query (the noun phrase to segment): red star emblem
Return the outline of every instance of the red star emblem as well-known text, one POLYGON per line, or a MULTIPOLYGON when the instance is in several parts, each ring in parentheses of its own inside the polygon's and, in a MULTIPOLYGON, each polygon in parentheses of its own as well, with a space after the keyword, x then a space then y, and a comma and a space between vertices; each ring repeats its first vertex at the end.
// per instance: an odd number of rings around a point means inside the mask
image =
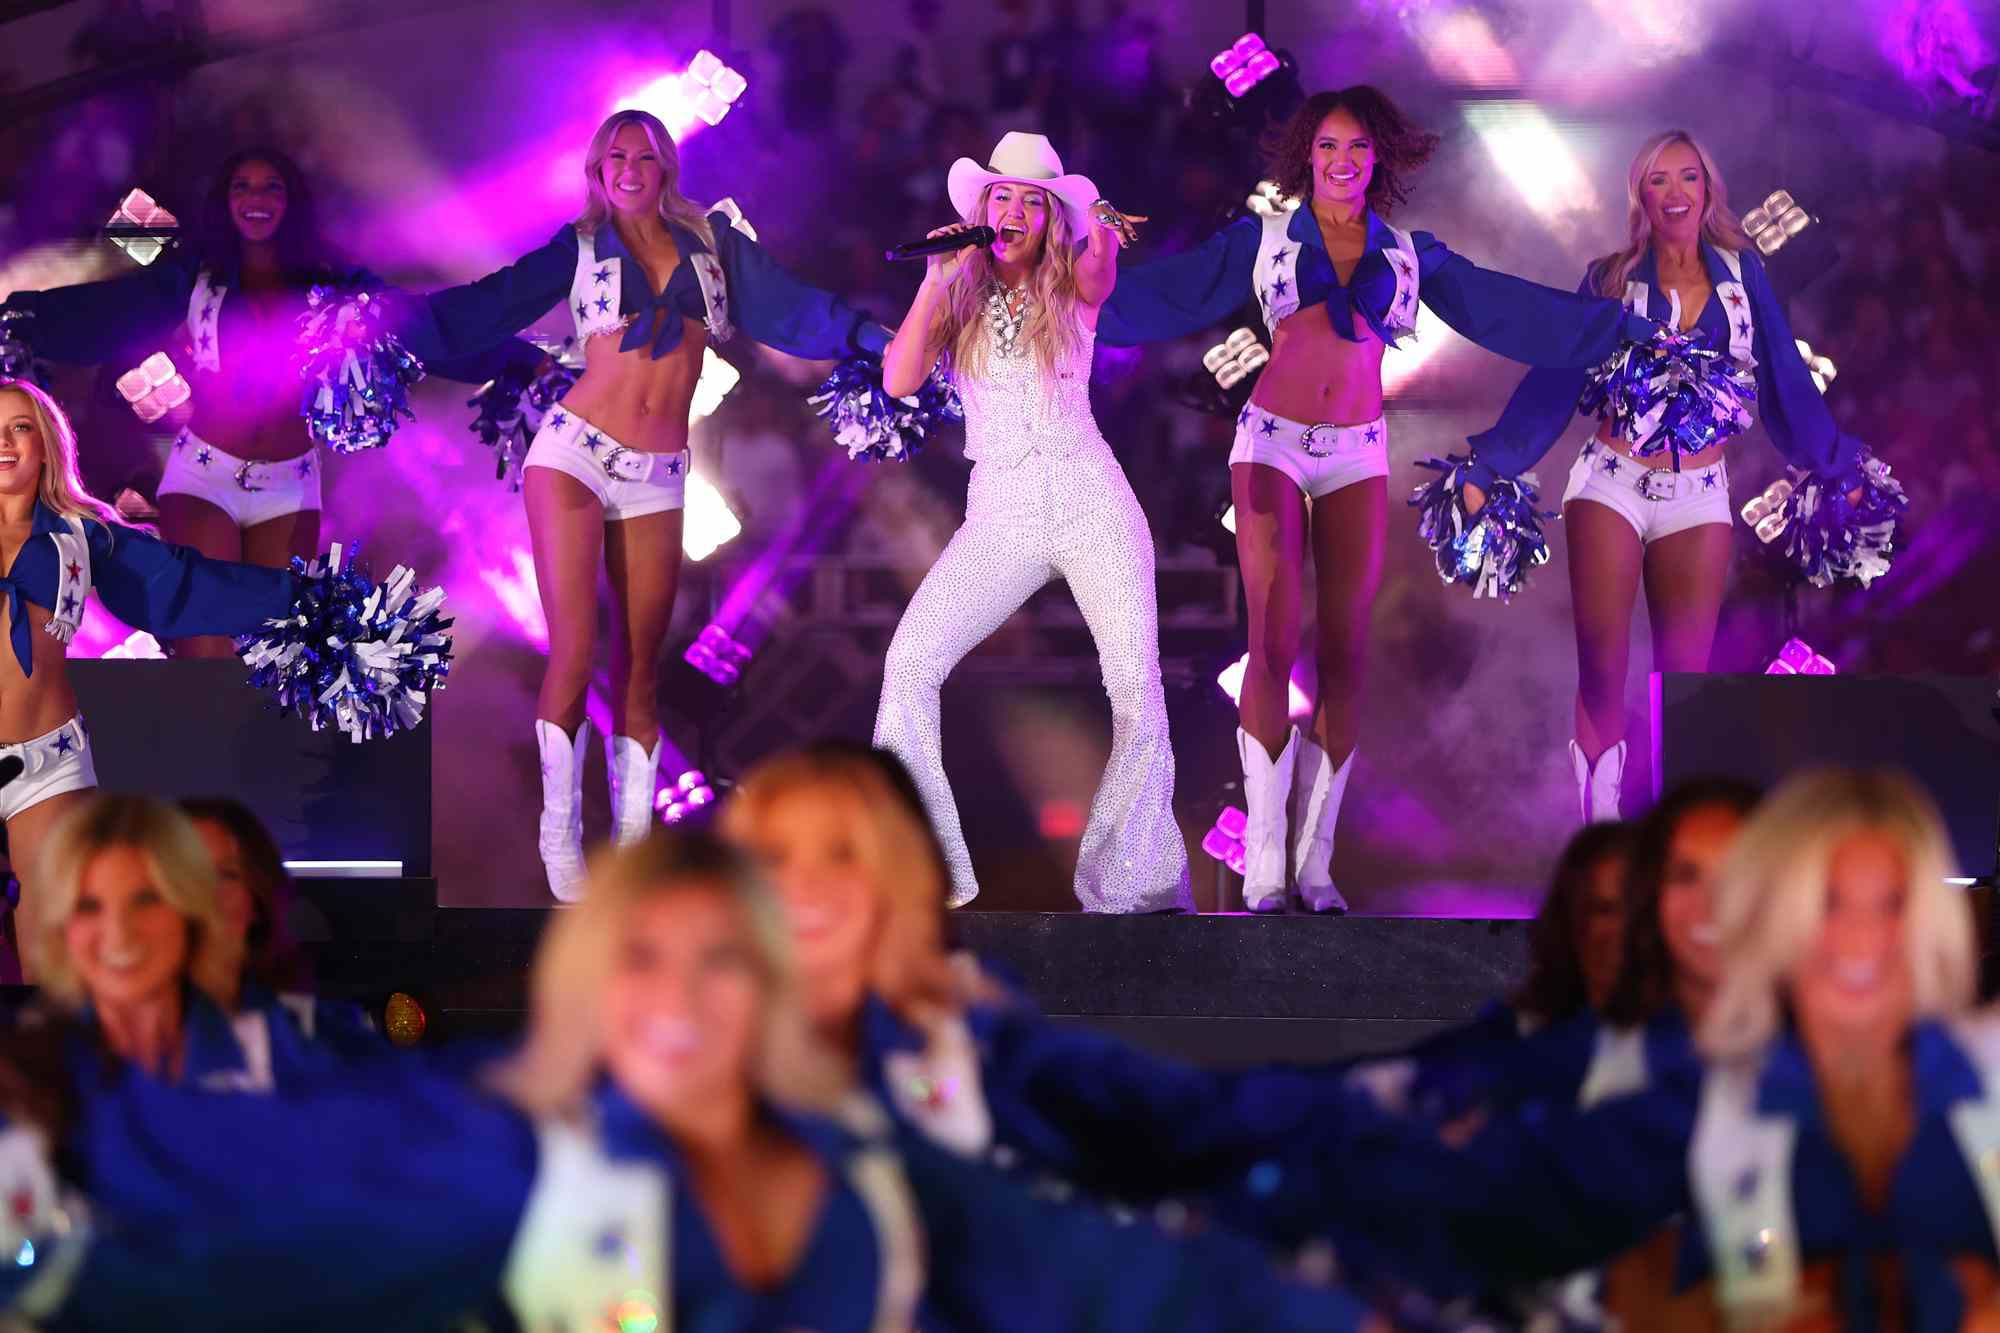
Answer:
POLYGON ((1729 294, 1727 298, 1728 302, 1733 306, 1741 307, 1744 303, 1744 297, 1740 290, 1729 294))
POLYGON ((71 562, 66 567, 67 573, 72 580, 80 580, 82 572, 80 564, 76 562, 71 562))
POLYGON ((33 1209, 33 1194, 26 1186, 20 1186, 9 1197, 9 1208, 16 1220, 24 1222, 31 1216, 33 1209))

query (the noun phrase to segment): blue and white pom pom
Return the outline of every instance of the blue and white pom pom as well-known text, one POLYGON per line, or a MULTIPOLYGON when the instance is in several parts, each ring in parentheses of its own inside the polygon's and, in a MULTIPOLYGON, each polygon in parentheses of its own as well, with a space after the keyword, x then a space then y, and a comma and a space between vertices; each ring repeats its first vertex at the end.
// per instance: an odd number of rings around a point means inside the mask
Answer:
POLYGON ((1865 587, 1889 570, 1900 516, 1908 505, 1907 497, 1885 463, 1866 453, 1862 454, 1858 501, 1849 499, 1850 485, 1811 475, 1795 475, 1793 487, 1779 509, 1780 526, 1772 542, 1783 558, 1814 586, 1826 588, 1846 579, 1865 587))
POLYGON ((300 318, 301 376, 306 382, 301 409, 313 438, 339 453, 352 453, 385 445, 399 426, 399 417, 415 417, 408 404, 408 387, 424 378, 424 365, 389 331, 384 293, 369 285, 342 287, 319 285, 308 293, 308 311, 300 318))
POLYGON ((883 386, 881 360, 859 355, 841 362, 809 400, 831 424, 836 440, 855 461, 907 461, 921 453, 928 436, 944 423, 963 420, 963 409, 955 384, 936 366, 915 394, 900 398, 889 396, 883 386))
POLYGON ((341 545, 334 543, 328 556, 308 564, 296 556, 290 564, 297 581, 291 614, 267 621, 262 632, 237 639, 237 651, 250 670, 252 685, 272 692, 282 712, 299 712, 316 732, 332 725, 357 742, 414 728, 422 719, 430 692, 443 687, 452 656, 451 620, 438 614, 447 596, 442 588, 416 591, 412 571, 399 565, 378 585, 352 559, 343 566, 341 545))
POLYGON ((527 450, 549 409, 566 395, 580 376, 575 369, 552 360, 535 372, 512 366, 473 395, 467 403, 478 411, 469 429, 495 454, 496 478, 517 492, 522 486, 522 468, 527 450))
POLYGON ((1556 514, 1536 509, 1538 494, 1532 473, 1516 479, 1496 478, 1488 490, 1485 503, 1476 516, 1467 513, 1464 493, 1473 459, 1463 455, 1423 459, 1417 465, 1437 471, 1442 475, 1417 487, 1407 503, 1419 510, 1419 534, 1432 549, 1441 581, 1470 585, 1475 597, 1495 596, 1506 602, 1525 585, 1529 572, 1550 559, 1542 524, 1556 514))
POLYGON ((1649 457, 1671 450, 1679 454, 1695 454, 1748 429, 1754 420, 1751 410, 1757 392, 1754 371, 1718 349, 1699 331, 1686 333, 1660 328, 1649 341, 1629 343, 1589 373, 1579 401, 1579 412, 1610 420, 1617 437, 1630 443, 1636 456, 1649 457))

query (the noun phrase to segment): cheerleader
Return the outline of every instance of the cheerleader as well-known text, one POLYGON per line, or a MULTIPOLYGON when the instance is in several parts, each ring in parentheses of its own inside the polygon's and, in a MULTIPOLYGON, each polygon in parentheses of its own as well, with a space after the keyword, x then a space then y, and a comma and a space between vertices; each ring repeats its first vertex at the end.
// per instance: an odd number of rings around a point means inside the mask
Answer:
POLYGON ((83 488, 77 469, 77 442, 65 414, 43 391, 28 382, 0 380, 0 539, 9 651, 0 652, 0 805, 25 909, 34 897, 40 851, 56 821, 96 785, 91 749, 66 671, 66 652, 92 590, 118 619, 164 638, 199 633, 255 637, 245 656, 279 688, 281 702, 301 707, 317 726, 331 718, 356 738, 416 723, 424 694, 450 652, 431 615, 443 594, 407 601, 346 572, 309 574, 211 559, 132 527, 83 488), (314 645, 301 642, 328 631, 329 612, 373 606, 314 645), (301 647, 317 648, 310 658, 341 674, 340 682, 307 677, 301 647), (350 637, 356 621, 368 624, 362 641, 350 637), (388 651, 381 660, 369 657, 377 645, 388 651))
MULTIPOLYGON (((319 229, 306 177, 290 156, 267 146, 234 152, 221 163, 187 242, 133 273, 84 285, 13 293, 3 308, 26 315, 25 336, 37 354, 60 363, 91 364, 182 333, 173 361, 189 380, 193 396, 165 419, 177 428, 157 492, 160 531, 165 539, 215 558, 275 567, 318 554, 324 458, 300 420, 301 385, 295 348, 296 330, 310 287, 355 278, 333 260, 319 229)), ((478 384, 506 364, 540 359, 535 349, 519 343, 456 363, 440 361, 432 372, 478 384)), ((176 656, 223 657, 234 655, 228 638, 205 635, 174 644, 176 656)))
MULTIPOLYGON (((1869 468, 1863 443, 1838 430, 1804 362, 1758 253, 1729 203, 1715 158, 1685 130, 1668 130, 1646 139, 1631 162, 1627 180, 1629 242, 1588 266, 1579 291, 1621 301, 1631 310, 1701 338, 1755 388, 1733 390, 1726 411, 1682 428, 1658 416, 1619 421, 1606 401, 1596 430, 1571 467, 1562 506, 1568 532, 1579 680, 1570 753, 1582 821, 1618 818, 1627 754, 1624 707, 1630 623, 1641 581, 1646 587, 1656 671, 1705 672, 1730 568, 1733 514, 1724 445, 1728 438, 1749 427, 1754 396, 1769 437, 1784 459, 1826 491, 1826 512, 1851 525, 1869 468)), ((1526 375, 1495 426, 1470 438, 1472 457, 1453 477, 1467 514, 1478 515, 1496 484, 1512 482, 1537 463, 1564 433, 1587 383, 1580 369, 1544 368, 1526 375)))
POLYGON ((651 827, 661 746, 658 711, 659 659, 678 584, 691 407, 706 347, 727 342, 738 329, 758 342, 810 360, 882 351, 889 332, 825 293, 804 285, 779 268, 728 213, 700 208, 683 194, 677 148, 663 124, 648 112, 624 109, 607 118, 590 140, 583 165, 585 208, 544 246, 486 278, 432 295, 407 332, 412 351, 425 358, 473 355, 526 327, 559 304, 569 309, 587 366, 560 406, 547 413, 524 462, 524 488, 537 577, 551 640, 534 723, 544 788, 538 843, 551 891, 561 901, 575 901, 584 874, 581 805, 582 758, 589 734, 585 703, 598 636, 596 582, 602 568, 614 592, 611 656, 613 733, 605 738, 616 843, 635 841, 651 827))
POLYGON ((991 245, 932 257, 918 293, 884 359, 884 388, 893 395, 915 392, 942 357, 964 400, 967 457, 974 461, 965 520, 911 598, 888 650, 874 740, 907 763, 947 854, 953 907, 972 901, 977 883, 942 758, 939 691, 952 669, 1052 577, 1065 579, 1094 637, 1113 714, 1112 748, 1079 848, 1074 890, 1086 911, 1139 912, 1190 909, 1185 841, 1173 813, 1174 764, 1159 665, 1153 542, 1144 514, 1091 413, 1088 389, 1099 312, 1117 282, 1117 256, 1132 223, 1100 199, 1089 178, 1067 173, 1046 137, 1010 131, 985 165, 959 158, 949 173, 948 194, 961 221, 931 233, 934 237, 984 224, 996 233, 991 245))
POLYGON ((1413 334, 1420 300, 1460 334, 1493 352, 1532 364, 1581 367, 1603 361, 1627 338, 1645 338, 1652 325, 1610 301, 1578 297, 1477 268, 1426 232, 1404 232, 1383 220, 1438 144, 1378 90, 1364 86, 1313 95, 1272 138, 1268 174, 1300 207, 1267 219, 1245 217, 1187 253, 1129 269, 1104 310, 1103 340, 1123 345, 1176 338, 1210 327, 1254 297, 1272 337, 1272 355, 1239 419, 1229 460, 1239 556, 1249 611, 1249 660, 1241 690, 1239 740, 1247 813, 1244 900, 1251 911, 1282 912, 1294 893, 1310 911, 1340 913, 1348 906, 1329 874, 1336 820, 1352 766, 1369 620, 1379 581, 1386 519, 1387 435, 1382 406, 1382 352, 1413 334), (1316 715, 1303 736, 1288 721, 1289 680, 1299 646, 1301 581, 1308 543, 1319 582, 1316 715))

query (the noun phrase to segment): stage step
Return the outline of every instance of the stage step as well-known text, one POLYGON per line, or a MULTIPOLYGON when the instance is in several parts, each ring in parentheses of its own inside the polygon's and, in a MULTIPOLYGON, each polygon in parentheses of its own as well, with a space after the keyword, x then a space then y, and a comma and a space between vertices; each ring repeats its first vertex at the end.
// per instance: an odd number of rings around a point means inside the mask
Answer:
MULTIPOLYGON (((955 938, 1021 985, 1053 1019, 1106 1029, 1151 1050, 1211 1065, 1335 1059, 1399 1047, 1472 1016, 1483 1002, 1518 986, 1525 959, 1525 922, 1369 917, 1142 916, 960 911, 950 917, 955 938)), ((312 947, 323 989, 376 1007, 397 989, 418 997, 439 1035, 504 1036, 518 1029, 525 1010, 528 973, 549 909, 435 909, 428 934, 349 936, 312 947)), ((418 881, 398 881, 401 892, 418 893, 418 881)), ((359 892, 362 881, 345 881, 340 892, 359 892)), ((390 912, 373 919, 393 924, 401 918, 390 912)), ((314 900, 329 901, 321 884, 314 900)))

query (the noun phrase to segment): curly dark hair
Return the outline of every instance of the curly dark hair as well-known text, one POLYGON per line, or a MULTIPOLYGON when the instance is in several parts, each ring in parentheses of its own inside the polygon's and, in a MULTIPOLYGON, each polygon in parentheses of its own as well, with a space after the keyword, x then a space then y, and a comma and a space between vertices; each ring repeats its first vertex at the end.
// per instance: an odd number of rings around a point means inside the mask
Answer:
POLYGON ((1345 109, 1363 125, 1373 142, 1375 162, 1365 197, 1371 209, 1386 217, 1397 204, 1407 201, 1407 177, 1427 162, 1440 143, 1440 136, 1413 123, 1384 92, 1370 85, 1359 85, 1310 95, 1287 120, 1264 135, 1261 146, 1267 157, 1266 174, 1284 194, 1308 204, 1312 196, 1311 159, 1313 140, 1322 121, 1335 110, 1345 109))
POLYGON ((1683 820, 1698 810, 1720 807, 1747 816, 1763 796, 1758 787, 1735 779, 1694 779, 1670 789, 1638 825, 1628 865, 1625 888, 1626 919, 1621 970, 1603 1009, 1606 1020, 1620 1026, 1634 1026, 1652 1020, 1674 1002, 1674 966, 1660 922, 1660 899, 1674 834, 1683 820))
POLYGON ((1560 857, 1539 912, 1528 931, 1529 974, 1515 1000, 1515 1008, 1552 1024, 1569 1018, 1589 1008, 1589 997, 1582 960, 1577 952, 1576 921, 1579 904, 1599 866, 1610 860, 1624 864, 1631 855, 1636 833, 1635 825, 1621 822, 1601 822, 1586 826, 1571 838, 1560 857))
POLYGON ((284 217, 275 236, 280 268, 289 284, 304 287, 319 279, 332 262, 318 224, 317 212, 303 171, 293 157, 265 144, 238 149, 221 162, 204 196, 194 231, 195 255, 200 263, 225 271, 234 271, 241 259, 242 241, 230 214, 229 188, 236 171, 248 162, 264 162, 273 168, 284 182, 286 197, 284 217))

